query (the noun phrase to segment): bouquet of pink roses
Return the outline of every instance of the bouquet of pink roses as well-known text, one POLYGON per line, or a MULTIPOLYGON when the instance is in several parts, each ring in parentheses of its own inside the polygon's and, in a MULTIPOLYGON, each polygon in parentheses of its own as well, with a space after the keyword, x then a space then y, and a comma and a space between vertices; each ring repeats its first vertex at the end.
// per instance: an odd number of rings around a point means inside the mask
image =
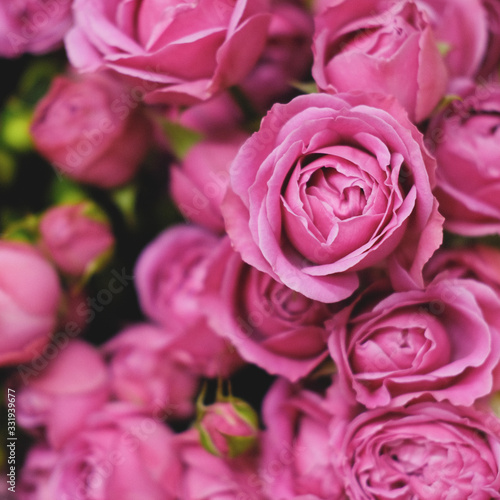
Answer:
POLYGON ((0 104, 0 362, 3 390, 0 498, 27 500, 239 500, 500 499, 500 2, 494 0, 18 0, 0 5, 0 55, 9 89, 0 104))

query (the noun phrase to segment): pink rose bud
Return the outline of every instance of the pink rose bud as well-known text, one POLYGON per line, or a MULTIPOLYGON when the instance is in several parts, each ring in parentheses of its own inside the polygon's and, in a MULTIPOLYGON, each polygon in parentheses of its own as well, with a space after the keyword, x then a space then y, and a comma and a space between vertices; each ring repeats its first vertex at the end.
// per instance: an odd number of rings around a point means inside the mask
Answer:
POLYGON ((52 259, 60 270, 71 275, 80 276, 96 268, 110 253, 114 243, 114 239, 110 225, 103 213, 92 203, 80 203, 57 206, 52 208, 45 212, 40 222, 41 246, 52 259))
POLYGON ((74 4, 75 26, 68 34, 65 40, 68 57, 73 66, 85 72, 91 72, 101 68, 108 68, 127 78, 132 78, 137 88, 143 90, 149 103, 189 104, 212 97, 215 93, 238 83, 248 74, 258 59, 265 45, 269 18, 269 0, 208 0, 192 2, 173 0, 117 0, 112 9, 106 8, 106 1, 76 0, 74 4))
POLYGON ((198 416, 196 426, 199 432, 202 446, 212 454, 227 458, 233 458, 246 452, 257 444, 258 432, 258 415, 250 405, 241 399, 228 396, 208 406, 199 403, 198 416))
POLYGON ((128 88, 107 74, 95 73, 85 76, 61 76, 54 79, 48 92, 35 109, 31 131, 36 148, 65 175, 74 180, 107 188, 122 184, 130 180, 134 175, 149 146, 151 138, 151 125, 139 104, 140 98, 128 88))
POLYGON ((145 323, 128 327, 112 338, 104 347, 104 352, 108 359, 112 388, 115 397, 121 400, 131 402, 158 418, 182 418, 189 417, 194 411, 193 399, 198 387, 198 377, 185 365, 176 361, 172 345, 176 341, 175 337, 165 330, 157 326, 145 323))
POLYGON ((17 0, 0 2, 0 57, 15 57, 24 53, 41 54, 51 51, 61 45, 64 36, 72 24, 71 6, 72 0, 17 0))
POLYGON ((410 1, 397 2, 390 8, 385 8, 384 2, 377 0, 360 0, 354 4, 348 0, 342 0, 327 8, 316 17, 316 32, 313 44, 314 55, 313 76, 320 89, 330 93, 353 91, 376 92, 394 96, 408 112, 410 119, 418 122, 428 117, 445 93, 448 82, 447 70, 428 17, 418 4, 410 1))
POLYGON ((96 348, 79 340, 74 340, 66 344, 60 344, 59 350, 46 368, 33 373, 24 370, 18 380, 19 386, 17 393, 17 421, 22 427, 35 431, 43 430, 49 444, 55 448, 60 448, 82 425, 88 416, 103 405, 108 400, 109 388, 108 373, 104 362, 96 348))
POLYGON ((171 169, 171 194, 179 209, 187 218, 194 222, 217 232, 224 232, 224 223, 220 208, 229 180, 229 166, 243 143, 248 137, 246 133, 234 133, 223 140, 205 140, 193 146, 181 164, 171 169))
POLYGON ((35 358, 48 343, 57 323, 58 308, 61 296, 61 290, 58 276, 53 268, 36 249, 25 243, 5 241, 0 241, 0 366, 10 364, 26 362, 35 358))

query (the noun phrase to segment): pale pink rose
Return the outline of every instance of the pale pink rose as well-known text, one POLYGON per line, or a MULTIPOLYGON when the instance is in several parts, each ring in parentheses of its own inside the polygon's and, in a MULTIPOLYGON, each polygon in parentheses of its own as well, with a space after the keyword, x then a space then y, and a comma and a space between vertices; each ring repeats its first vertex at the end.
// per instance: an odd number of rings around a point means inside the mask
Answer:
POLYGON ((80 340, 73 340, 61 346, 54 359, 51 360, 47 367, 41 370, 27 381, 17 380, 18 390, 16 396, 16 415, 18 423, 23 427, 38 433, 42 431, 48 443, 55 448, 61 448, 85 422, 89 415, 104 405, 109 395, 109 381, 108 374, 104 361, 96 348, 80 340))
POLYGON ((0 56, 9 58, 16 57, 24 53, 41 54, 49 52, 61 46, 65 35, 72 25, 72 16, 71 12, 72 0, 8 0, 0 3, 0 56))
POLYGON ((411 1, 391 2, 384 0, 359 0, 354 4, 348 0, 335 2, 316 16, 316 31, 313 46, 314 55, 313 76, 320 89, 330 93, 351 91, 378 92, 396 97, 407 111, 411 120, 418 122, 428 117, 445 93, 448 82, 448 74, 429 19, 416 2, 411 1))
POLYGON ((337 302, 350 296, 359 285, 356 272, 387 260, 394 284, 398 288, 422 286, 421 268, 442 242, 442 219, 437 210, 437 203, 431 191, 434 181, 435 162, 424 147, 421 135, 409 121, 404 111, 394 100, 371 94, 350 93, 337 95, 315 94, 300 96, 285 105, 275 105, 262 122, 260 129, 241 148, 230 169, 231 183, 222 207, 227 231, 235 248, 246 262, 307 297, 324 302, 337 302))
POLYGON ((170 348, 175 351, 176 360, 190 367, 195 373, 209 377, 229 374, 243 363, 236 350, 229 341, 218 335, 210 325, 207 316, 210 312, 203 307, 202 301, 205 296, 214 291, 207 288, 207 278, 211 271, 209 266, 210 257, 217 247, 220 238, 206 229, 196 226, 180 225, 168 228, 147 246, 140 255, 135 268, 135 282, 141 307, 144 313, 151 319, 176 336, 176 343, 170 348))
POLYGON ((500 152, 498 146, 498 138, 500 134, 500 83, 490 83, 484 86, 461 85, 462 98, 453 102, 432 120, 426 133, 428 142, 434 153, 438 166, 436 171, 437 183, 435 194, 439 201, 439 210, 445 217, 445 228, 454 233, 469 236, 477 236, 500 233, 500 152))
POLYGON ((60 270, 71 275, 78 276, 83 275, 99 258, 103 258, 110 253, 114 244, 114 239, 109 222, 105 220, 101 220, 93 215, 91 204, 83 203, 60 205, 47 210, 42 216, 39 227, 41 239, 40 243, 41 247, 51 258, 60 270))
POLYGON ((81 71, 94 71, 100 68, 107 68, 134 80, 137 86, 146 94, 146 101, 174 104, 189 104, 209 98, 219 91, 239 83, 251 70, 264 48, 269 21, 268 0, 170 0, 162 1, 154 0, 138 1, 114 0, 110 6, 104 0, 75 0, 74 5, 75 26, 68 34, 65 41, 70 62, 81 71))
POLYGON ((348 406, 340 397, 335 397, 335 409, 340 411, 337 419, 332 412, 332 405, 317 394, 304 390, 299 390, 283 379, 278 379, 264 398, 263 415, 266 430, 262 439, 263 450, 259 470, 259 485, 269 498, 278 499, 307 498, 330 500, 344 500, 342 481, 333 466, 333 457, 338 451, 335 441, 331 439, 330 428, 333 423, 336 428, 343 428, 350 413, 348 406))
POLYGON ((171 347, 176 338, 160 327, 144 323, 128 327, 116 335, 104 345, 103 350, 108 362, 111 381, 112 392, 116 398, 133 403, 158 418, 183 418, 191 416, 194 411, 193 401, 198 388, 198 378, 189 368, 175 361, 175 354, 171 347))
POLYGON ((113 187, 127 182, 134 176, 151 142, 151 125, 139 103, 140 98, 133 91, 105 73, 94 73, 89 75, 78 77, 74 75, 57 77, 53 80, 49 91, 36 106, 31 127, 31 133, 36 149, 51 162, 63 174, 74 180, 102 187, 113 187))
POLYGON ((271 374, 278 374, 294 381, 309 374, 327 356, 325 320, 331 316, 332 312, 325 304, 310 299, 243 262, 239 254, 232 249, 229 239, 225 238, 214 255, 209 266, 211 271, 209 279, 213 284, 209 288, 214 291, 207 300, 207 310, 212 312, 209 317, 210 323, 218 333, 229 340, 244 359, 261 367, 271 374))
POLYGON ((258 451, 230 459, 224 459, 211 454, 200 445, 198 434, 193 428, 177 436, 177 440, 183 465, 182 490, 179 500, 267 500, 267 497, 262 494, 257 476, 258 456, 258 451))
POLYGON ((424 269, 424 276, 430 283, 437 275, 446 278, 452 277, 455 278, 467 278, 476 280, 491 286, 500 296, 500 250, 494 247, 478 244, 471 247, 446 249, 447 248, 439 249, 428 262, 424 269))
POLYGON ((229 181, 229 166, 243 143, 249 136, 242 132, 235 132, 221 140, 204 140, 193 146, 182 161, 178 165, 173 165, 170 171, 170 187, 171 195, 182 214, 188 219, 198 224, 220 233, 224 231, 224 223, 220 209, 229 181))
POLYGON ((174 435, 164 423, 141 412, 131 405, 120 403, 112 403, 90 416, 84 425, 60 451, 47 482, 47 493, 52 499, 91 500, 108 500, 112 499, 133 500, 140 498, 151 500, 178 500, 182 473, 174 435))
POLYGON ((273 0, 271 8, 271 21, 266 46, 260 58, 252 72, 241 84, 241 88, 247 97, 257 110, 265 112, 276 102, 286 102, 293 94, 292 82, 310 78, 310 73, 313 57, 311 48, 314 25, 312 16, 304 6, 302 0, 273 0))
POLYGON ((59 279, 55 270, 45 259, 38 250, 27 244, 7 241, 0 241, 0 365, 19 363, 30 361, 38 355, 41 349, 47 345, 56 326, 58 310, 61 297, 61 289, 59 279))
POLYGON ((339 448, 334 457, 341 470, 346 489, 346 498, 353 500, 365 500, 407 498, 442 500, 454 498, 458 499, 487 500, 500 497, 500 453, 499 420, 494 416, 463 407, 455 407, 445 403, 421 403, 391 410, 376 409, 363 413, 350 423, 346 429, 343 447, 339 448))
POLYGON ((487 10, 484 5, 485 0, 415 0, 415 2, 427 15, 444 58, 450 77, 473 77, 477 74, 485 57, 488 43, 488 19, 487 10))
POLYGON ((48 481, 59 456, 57 451, 43 444, 37 444, 29 450, 19 475, 19 480, 15 487, 18 500, 53 500, 48 489, 48 481))
POLYGON ((442 279, 428 285, 426 289, 395 293, 374 301, 380 294, 379 289, 367 294, 367 303, 363 305, 363 298, 337 315, 330 323, 329 349, 338 369, 339 379, 346 391, 355 394, 356 400, 369 408, 384 406, 398 407, 414 400, 447 400, 456 405, 472 405, 474 401, 494 391, 493 374, 500 360, 500 299, 490 287, 472 280, 458 279, 442 279))

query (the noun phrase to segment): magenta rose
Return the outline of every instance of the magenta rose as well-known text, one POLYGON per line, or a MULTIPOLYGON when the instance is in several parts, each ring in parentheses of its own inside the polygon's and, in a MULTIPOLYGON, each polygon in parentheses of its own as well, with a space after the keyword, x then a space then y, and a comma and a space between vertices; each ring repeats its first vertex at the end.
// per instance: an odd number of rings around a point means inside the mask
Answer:
POLYGON ((368 303, 364 307, 362 301, 347 308, 331 321, 330 352, 337 366, 340 379, 346 390, 355 393, 356 400, 370 408, 381 406, 399 406, 413 400, 432 398, 439 401, 447 400, 456 405, 471 405, 477 399, 493 391, 493 373, 500 360, 500 299, 491 288, 473 280, 444 279, 432 283, 424 290, 394 293, 374 303, 368 294, 368 303))
POLYGON ((206 100, 220 90, 238 83, 247 75, 259 57, 265 45, 269 21, 268 0, 206 0, 186 1, 170 0, 160 1, 154 0, 138 1, 115 0, 109 5, 103 0, 75 0, 74 5, 75 26, 68 34, 65 41, 70 62, 81 71, 94 71, 101 68, 107 68, 134 80, 149 102, 160 102, 172 104, 191 104, 200 100, 206 100))
POLYGON ((90 416, 86 423, 60 451, 47 482, 47 498, 79 500, 106 500, 111 499, 134 500, 138 498, 146 498, 150 500, 178 500, 182 471, 173 433, 160 420, 155 420, 132 406, 120 403, 112 403, 90 416))
POLYGON ((327 355, 326 340, 328 336, 323 322, 333 313, 325 304, 310 299, 296 292, 262 272, 242 262, 240 255, 231 248, 230 240, 226 238, 221 243, 210 264, 210 279, 214 284, 209 288, 215 291, 207 300, 207 310, 211 311, 209 322, 217 332, 228 339, 244 359, 261 367, 269 373, 285 376, 291 381, 295 381, 311 372, 327 355))
POLYGON ((333 466, 332 456, 339 452, 331 438, 329 427, 334 423, 335 428, 342 429, 351 415, 349 407, 338 394, 329 394, 329 401, 312 392, 298 389, 282 379, 278 379, 264 398, 263 414, 266 430, 262 439, 262 457, 259 470, 259 483, 262 491, 266 493, 266 498, 287 499, 306 498, 325 500, 344 500, 342 481, 333 466))
POLYGON ((452 498, 486 500, 500 497, 500 451, 499 422, 496 417, 467 408, 453 406, 443 403, 420 403, 409 407, 390 410, 377 409, 365 412, 350 423, 345 433, 344 444, 334 456, 344 480, 347 496, 350 500, 401 499, 413 498, 443 500, 452 498))
POLYGON ((182 485, 182 492, 179 498, 183 500, 266 500, 259 490, 257 477, 258 453, 254 452, 230 459, 224 459, 211 454, 200 445, 198 433, 192 429, 177 436, 177 441, 183 466, 182 485))
POLYGON ((71 10, 72 0, 13 0, 0 3, 0 56, 9 58, 16 57, 24 53, 41 54, 46 53, 61 46, 64 36, 72 25, 72 17, 71 10))
POLYGON ((175 338, 160 327, 144 323, 130 326, 120 332, 105 344, 103 350, 108 362, 112 392, 117 399, 133 403, 154 416, 161 418, 184 418, 190 416, 194 411, 193 400, 198 388, 198 377, 186 366, 176 361, 172 348, 175 338))
POLYGON ((440 212, 445 216, 445 228, 452 232, 467 236, 477 236, 500 233, 500 152, 498 146, 498 138, 500 134, 500 84, 492 83, 483 87, 470 85, 463 90, 463 98, 453 102, 432 121, 427 131, 427 138, 436 158, 438 166, 436 171, 437 183, 435 193, 439 201, 440 212))
POLYGON ((215 292, 206 280, 211 272, 209 265, 211 256, 217 248, 220 238, 204 228, 196 226, 181 225, 168 228, 147 246, 140 255, 135 267, 136 285, 140 305, 146 315, 176 337, 175 343, 171 345, 171 350, 175 350, 175 360, 190 367, 195 373, 209 377, 227 375, 243 364, 241 359, 233 345, 217 333, 208 322, 209 311, 203 305, 204 297, 215 292))
POLYGON ((192 147, 181 163, 172 167, 170 171, 170 186, 171 196, 184 216, 191 221, 217 232, 224 232, 224 223, 220 209, 229 181, 229 167, 243 142, 247 139, 248 135, 242 132, 234 132, 230 135, 218 140, 204 140, 192 147))
POLYGON ((356 272, 387 260, 396 287, 422 286, 421 268, 440 244, 442 236, 442 219, 437 210, 437 203, 431 191, 434 180, 434 161, 424 148, 421 135, 409 121, 403 109, 393 100, 373 95, 354 94, 338 95, 314 94, 297 97, 286 105, 275 105, 262 122, 260 129, 241 148, 230 169, 231 184, 222 207, 227 231, 235 248, 246 262, 307 297, 324 302, 337 302, 351 295, 359 284, 356 272))
POLYGON ((16 397, 16 415, 18 423, 23 427, 38 432, 43 429, 47 441, 53 448, 59 448, 80 429, 90 414, 102 407, 107 400, 110 392, 108 372, 104 362, 99 353, 94 347, 79 340, 73 340, 69 344, 64 345, 47 367, 39 372, 36 376, 32 377, 23 385, 19 379, 16 397))
POLYGON ((389 3, 384 0, 360 0, 354 4, 348 0, 333 3, 316 16, 316 31, 313 46, 314 55, 313 76, 320 89, 330 93, 343 92, 354 90, 374 92, 395 96, 408 112, 411 119, 418 122, 428 117, 445 93, 448 81, 447 71, 428 18, 414 1, 406 1, 389 3))
POLYGON ((36 149, 51 162, 63 174, 77 181, 107 188, 125 183, 133 177, 151 142, 151 125, 136 97, 128 88, 107 74, 96 73, 80 77, 73 76, 61 76, 54 79, 48 92, 36 106, 31 127, 31 133, 36 149))
POLYGON ((2 240, 0 246, 0 365, 26 362, 35 358, 48 343, 57 323, 57 318, 61 295, 61 286, 56 272, 39 251, 27 244, 7 241, 2 240))
POLYGON ((114 244, 114 239, 109 222, 101 218, 99 213, 94 214, 94 208, 91 204, 83 203, 55 206, 44 213, 41 219, 39 229, 41 237, 40 245, 51 258, 59 269, 68 274, 78 276, 82 275, 101 259, 111 252, 114 244))

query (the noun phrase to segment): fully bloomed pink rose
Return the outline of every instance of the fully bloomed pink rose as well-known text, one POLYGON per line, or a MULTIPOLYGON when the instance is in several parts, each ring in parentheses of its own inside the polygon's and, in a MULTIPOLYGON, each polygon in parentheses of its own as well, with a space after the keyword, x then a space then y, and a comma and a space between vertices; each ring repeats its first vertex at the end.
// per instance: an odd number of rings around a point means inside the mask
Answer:
POLYGON ((395 286, 402 288, 422 285, 421 268, 441 243, 442 223, 432 191, 435 163, 424 147, 421 135, 409 121, 403 109, 393 100, 374 95, 351 93, 335 95, 314 94, 297 97, 286 105, 275 105, 262 122, 260 129, 241 148, 230 169, 231 184, 222 207, 227 231, 235 248, 246 262, 307 297, 324 302, 337 302, 351 295, 359 284, 356 272, 387 260, 395 286))
POLYGON ((471 405, 479 398, 495 391, 493 374, 500 360, 500 299, 491 288, 473 280, 455 279, 443 279, 432 283, 424 290, 394 293, 374 303, 369 293, 366 306, 361 303, 350 306, 331 321, 330 351, 338 369, 339 378, 346 391, 355 394, 356 400, 369 408, 384 406, 396 407, 414 400, 432 398, 439 401, 447 400, 456 405, 471 405))
POLYGON ((66 47, 70 61, 75 67, 83 71, 94 71, 100 68, 107 68, 134 80, 146 95, 146 100, 150 102, 166 102, 172 104, 191 104, 200 100, 206 100, 220 90, 239 83, 253 67, 265 45, 269 21, 268 0, 164 0, 129 1, 115 0, 110 4, 102 0, 75 0, 74 5, 75 25, 66 38, 66 47))
POLYGON ((43 430, 47 441, 53 448, 60 448, 84 423, 90 414, 102 407, 108 398, 110 385, 107 368, 99 352, 92 346, 80 340, 73 340, 69 344, 62 346, 55 359, 35 376, 30 378, 25 384, 19 384, 16 396, 16 417, 20 426, 35 431, 43 430))
POLYGON ((44 487, 47 497, 41 498, 81 500, 107 500, 111 499, 134 500, 145 497, 149 500, 178 500, 181 477, 181 466, 173 433, 160 421, 154 419, 130 405, 114 403, 106 406, 99 412, 93 413, 87 420, 85 424, 60 451, 44 487))
POLYGON ((61 289, 57 273, 39 251, 27 244, 7 241, 0 241, 0 365, 4 365, 29 361, 38 356, 40 352, 48 343, 57 323, 58 309, 61 297, 61 289))
POLYGON ((452 498, 486 500, 500 497, 500 451, 499 420, 494 416, 463 407, 456 407, 443 403, 421 403, 391 410, 373 410, 363 413, 350 423, 345 432, 344 444, 334 456, 343 477, 347 495, 350 500, 364 500, 408 498, 443 500, 452 498))
POLYGON ((468 236, 477 236, 500 233, 500 153, 497 140, 500 136, 500 83, 491 83, 484 86, 466 85, 462 87, 462 98, 451 103, 446 109, 433 119, 427 131, 427 138, 437 160, 437 186, 435 193, 439 201, 440 212, 445 216, 445 228, 452 232, 468 236))
POLYGON ((316 17, 316 32, 313 45, 314 55, 313 76, 320 89, 330 93, 352 91, 377 92, 395 96, 408 112, 411 119, 418 122, 428 117, 445 93, 448 81, 447 71, 436 40, 430 21, 417 2, 405 1, 390 3, 384 0, 360 0, 354 3, 348 0, 333 2, 316 17))
POLYGON ((144 323, 130 326, 120 332, 104 345, 103 351, 106 356, 109 366, 111 388, 115 398, 133 403, 154 416, 169 418, 184 418, 190 416, 194 411, 193 400, 198 388, 198 377, 186 366, 176 361, 176 352, 171 348, 176 338, 160 327, 144 323))
POLYGON ((150 144, 151 138, 151 126, 136 97, 128 88, 106 73, 95 73, 87 76, 61 76, 54 79, 48 92, 36 106, 31 127, 31 133, 36 149, 51 162, 63 174, 77 181, 103 187, 113 187, 129 181, 134 175, 150 144))
POLYGON ((135 268, 136 286, 140 305, 146 315, 177 338, 170 348, 175 351, 177 360, 192 369, 195 373, 209 377, 230 374, 243 363, 234 346, 215 331, 208 322, 209 311, 203 305, 203 297, 214 292, 209 287, 207 279, 211 271, 209 265, 211 256, 218 246, 220 238, 206 229, 198 226, 179 225, 168 228, 147 246, 140 255, 135 268))
POLYGON ((210 279, 214 284, 209 288, 214 291, 207 300, 207 310, 211 311, 209 322, 216 331, 230 341, 244 359, 261 367, 269 373, 282 375, 290 380, 295 381, 311 372, 327 355, 326 343, 327 333, 324 324, 325 320, 330 317, 331 311, 325 304, 310 299, 296 292, 264 273, 243 262, 239 254, 232 249, 229 239, 225 238, 221 243, 210 264, 210 279))
POLYGON ((7 57, 15 57, 25 53, 42 54, 58 48, 62 43, 64 36, 72 24, 71 6, 73 0, 12 0, 0 3, 0 56, 7 57))
POLYGON ((114 243, 114 239, 109 222, 105 220, 100 220, 92 214, 92 205, 85 203, 78 203, 58 206, 51 208, 43 214, 39 228, 42 248, 48 253, 59 269, 66 273, 77 276, 82 275, 100 258, 110 252, 114 243))
POLYGON ((243 143, 249 136, 242 132, 235 132, 231 135, 217 140, 204 140, 192 147, 181 163, 172 167, 170 171, 170 187, 171 195, 180 210, 186 218, 200 225, 207 227, 216 232, 224 232, 224 223, 220 209, 229 181, 229 166, 243 143))

